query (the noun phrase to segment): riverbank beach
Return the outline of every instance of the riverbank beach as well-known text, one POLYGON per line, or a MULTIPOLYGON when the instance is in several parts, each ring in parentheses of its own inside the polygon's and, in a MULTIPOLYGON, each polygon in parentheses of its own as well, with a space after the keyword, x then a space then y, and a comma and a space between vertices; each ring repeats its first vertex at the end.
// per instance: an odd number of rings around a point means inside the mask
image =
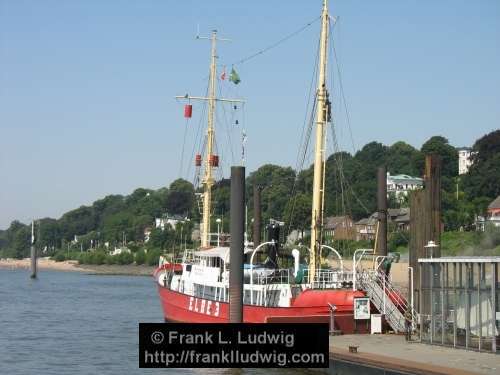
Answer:
MULTIPOLYGON (((39 258, 37 265, 39 270, 48 270, 72 272, 80 272, 92 274, 121 275, 148 276, 152 274, 154 267, 143 265, 88 265, 79 264, 78 261, 70 260, 57 262, 47 257, 39 258)), ((30 269, 30 258, 18 259, 6 258, 8 259, 0 259, 0 269, 9 269, 13 270, 18 269, 30 269)))

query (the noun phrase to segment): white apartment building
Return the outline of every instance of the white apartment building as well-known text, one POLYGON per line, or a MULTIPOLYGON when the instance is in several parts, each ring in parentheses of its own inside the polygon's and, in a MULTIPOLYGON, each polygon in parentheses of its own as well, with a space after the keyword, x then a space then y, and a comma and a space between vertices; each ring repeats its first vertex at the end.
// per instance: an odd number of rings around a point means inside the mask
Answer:
POLYGON ((387 176, 387 191, 388 195, 393 194, 395 195, 396 199, 400 200, 407 195, 409 191, 422 188, 423 186, 423 179, 418 177, 414 177, 407 175, 402 174, 396 175, 391 175, 388 171, 387 176))
POLYGON ((461 175, 467 173, 472 163, 471 157, 473 153, 472 154, 471 148, 466 147, 462 147, 457 149, 459 158, 458 160, 459 166, 458 164, 458 169, 459 175, 461 175))

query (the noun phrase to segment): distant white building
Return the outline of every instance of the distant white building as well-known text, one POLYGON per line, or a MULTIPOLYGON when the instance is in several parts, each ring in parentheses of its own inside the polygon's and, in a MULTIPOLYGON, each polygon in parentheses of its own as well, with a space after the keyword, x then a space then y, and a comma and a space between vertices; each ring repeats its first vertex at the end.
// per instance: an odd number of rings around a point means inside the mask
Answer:
POLYGON ((176 229, 175 228, 178 223, 183 223, 187 221, 187 218, 184 217, 179 215, 172 215, 174 216, 169 216, 161 218, 155 218, 155 228, 159 228, 163 231, 168 224, 172 229, 176 229))
POLYGON ((409 191, 419 189, 423 187, 423 179, 418 177, 414 177, 407 175, 402 174, 396 175, 391 175, 388 171, 387 176, 387 190, 388 196, 394 194, 397 200, 401 200, 407 195, 409 191))
POLYGON ((119 247, 118 249, 116 246, 114 250, 110 252, 110 255, 118 255, 122 253, 131 253, 130 249, 129 249, 125 247, 119 247))
POLYGON ((470 148, 467 147, 457 148, 459 158, 458 159, 458 171, 459 175, 461 175, 467 173, 469 169, 472 164, 471 155, 472 157, 473 153, 470 148))

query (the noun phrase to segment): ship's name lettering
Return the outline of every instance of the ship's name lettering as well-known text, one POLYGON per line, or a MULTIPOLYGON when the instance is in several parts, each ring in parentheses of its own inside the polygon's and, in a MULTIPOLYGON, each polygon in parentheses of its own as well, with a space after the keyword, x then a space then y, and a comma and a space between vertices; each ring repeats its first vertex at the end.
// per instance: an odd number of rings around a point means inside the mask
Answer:
POLYGON ((215 301, 207 300, 194 297, 190 297, 189 301, 188 310, 208 315, 215 316, 219 316, 220 312, 220 306, 219 302, 215 301))

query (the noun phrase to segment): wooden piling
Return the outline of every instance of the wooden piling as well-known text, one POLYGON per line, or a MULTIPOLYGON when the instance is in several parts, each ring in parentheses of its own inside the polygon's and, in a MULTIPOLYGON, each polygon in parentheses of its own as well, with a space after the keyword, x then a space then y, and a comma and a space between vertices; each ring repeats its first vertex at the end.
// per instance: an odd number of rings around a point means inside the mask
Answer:
POLYGON ((378 167, 377 180, 377 196, 378 216, 377 237, 376 251, 377 255, 386 256, 387 254, 387 170, 385 166, 378 167))
POLYGON ((231 169, 231 185, 230 208, 230 232, 231 236, 230 253, 229 297, 229 317, 231 323, 243 323, 243 266, 244 244, 245 210, 245 167, 239 166, 233 166, 231 169))
POLYGON ((30 250, 31 262, 31 278, 34 279, 37 277, 37 257, 35 244, 34 225, 34 221, 32 221, 32 225, 31 244, 30 250))
MULTIPOLYGON (((434 154, 430 154, 425 156, 425 165, 424 188, 410 193, 410 231, 409 254, 409 265, 414 269, 414 280, 422 280, 422 288, 429 288, 431 274, 427 274, 420 276, 420 267, 418 267, 418 259, 429 257, 425 247, 429 241, 433 241, 440 246, 434 249, 433 257, 440 257, 441 233, 441 161, 440 155, 434 154)), ((421 311, 421 306, 417 306, 418 311, 425 314, 429 306, 428 300, 427 296, 420 298, 419 293, 419 286, 415 283, 413 287, 415 295, 415 301, 421 301, 426 308, 421 311)), ((439 275, 435 275, 434 283, 439 283, 439 275)))

